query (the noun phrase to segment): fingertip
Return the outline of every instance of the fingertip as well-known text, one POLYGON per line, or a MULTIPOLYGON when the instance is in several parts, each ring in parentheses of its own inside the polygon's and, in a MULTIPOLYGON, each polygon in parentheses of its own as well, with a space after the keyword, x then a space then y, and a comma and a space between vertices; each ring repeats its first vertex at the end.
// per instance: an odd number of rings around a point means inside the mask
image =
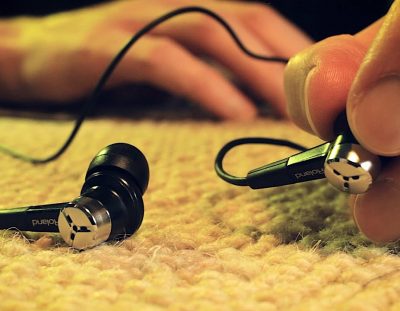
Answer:
POLYGON ((400 187, 398 182, 392 178, 384 178, 375 183, 367 193, 357 196, 354 202, 353 213, 354 220, 360 231, 368 238, 372 241, 378 243, 383 243, 395 241, 400 239, 400 208, 399 204, 400 200, 400 187))
POLYGON ((220 116, 225 119, 245 122, 254 120, 258 116, 258 112, 255 106, 246 100, 241 99, 232 100, 227 102, 225 109, 221 110, 220 116))

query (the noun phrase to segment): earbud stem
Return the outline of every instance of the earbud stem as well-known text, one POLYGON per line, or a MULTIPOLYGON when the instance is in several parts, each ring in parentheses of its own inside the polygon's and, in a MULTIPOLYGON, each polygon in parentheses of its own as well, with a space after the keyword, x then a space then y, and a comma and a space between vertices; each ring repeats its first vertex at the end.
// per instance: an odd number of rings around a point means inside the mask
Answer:
POLYGON ((331 143, 326 143, 300 153, 299 153, 287 158, 272 163, 253 170, 249 172, 246 178, 248 184, 251 188, 256 189, 267 188, 303 182, 317 179, 321 179, 325 177, 324 172, 324 164, 326 156, 331 146, 331 143))
POLYGON ((59 232, 58 225, 58 218, 60 211, 68 205, 68 201, 63 203, 59 203, 43 205, 23 207, 10 209, 4 209, 0 210, 0 229, 16 229, 21 231, 44 232, 59 232))

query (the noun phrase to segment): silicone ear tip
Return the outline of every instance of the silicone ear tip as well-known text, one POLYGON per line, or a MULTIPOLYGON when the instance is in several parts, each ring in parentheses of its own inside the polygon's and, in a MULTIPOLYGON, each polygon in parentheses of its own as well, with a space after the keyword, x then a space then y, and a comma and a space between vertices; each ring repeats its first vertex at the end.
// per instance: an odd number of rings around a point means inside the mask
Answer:
POLYGON ((86 177, 90 175, 94 172, 106 167, 110 168, 118 168, 124 171, 133 177, 141 191, 143 196, 148 186, 149 178, 149 165, 143 153, 139 149, 132 145, 125 143, 114 143, 102 149, 94 158, 90 164, 88 170, 86 177))

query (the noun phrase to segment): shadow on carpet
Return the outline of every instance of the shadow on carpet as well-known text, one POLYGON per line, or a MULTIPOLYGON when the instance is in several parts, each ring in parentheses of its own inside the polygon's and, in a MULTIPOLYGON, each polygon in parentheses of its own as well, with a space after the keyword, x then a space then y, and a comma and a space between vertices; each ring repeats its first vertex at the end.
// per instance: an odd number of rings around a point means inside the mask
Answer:
POLYGON ((305 249, 318 249, 321 253, 330 254, 339 251, 353 253, 366 248, 378 248, 390 254, 400 255, 400 242, 389 243, 382 246, 375 245, 360 233, 353 221, 348 204, 348 195, 339 192, 325 181, 317 181, 267 190, 258 192, 260 196, 264 196, 266 207, 269 211, 271 219, 267 227, 263 231, 256 228, 249 228, 249 233, 253 237, 259 238, 262 234, 272 234, 278 237, 283 244, 295 243, 305 249))

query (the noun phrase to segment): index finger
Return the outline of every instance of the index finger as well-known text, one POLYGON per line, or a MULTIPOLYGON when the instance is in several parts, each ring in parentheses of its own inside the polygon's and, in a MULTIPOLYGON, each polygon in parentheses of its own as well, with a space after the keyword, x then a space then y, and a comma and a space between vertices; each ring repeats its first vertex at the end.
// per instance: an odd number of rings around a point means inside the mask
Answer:
POLYGON ((383 21, 379 20, 354 36, 342 35, 328 38, 313 45, 291 58, 285 70, 285 93, 287 98, 289 115, 297 125, 308 132, 316 134, 326 140, 333 139, 333 123, 340 112, 345 110, 347 98, 351 85, 370 44, 375 36, 383 21))

